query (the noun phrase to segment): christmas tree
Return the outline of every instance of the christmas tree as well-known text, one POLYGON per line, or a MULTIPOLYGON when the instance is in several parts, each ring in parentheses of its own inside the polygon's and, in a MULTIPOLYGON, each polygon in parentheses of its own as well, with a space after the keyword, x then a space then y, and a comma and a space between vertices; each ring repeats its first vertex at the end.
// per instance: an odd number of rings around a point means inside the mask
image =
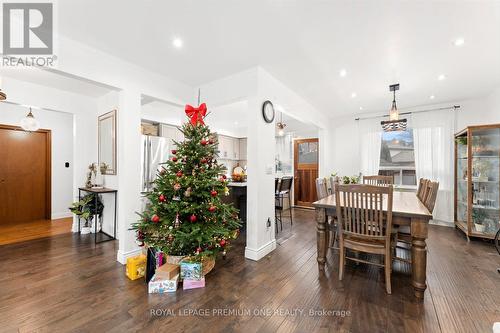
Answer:
POLYGON ((133 226, 137 233, 137 240, 141 246, 146 245, 162 251, 168 255, 187 256, 200 260, 204 257, 214 257, 221 252, 225 254, 229 247, 231 240, 238 236, 240 225, 236 209, 231 205, 222 202, 221 196, 229 194, 225 173, 226 168, 216 160, 218 142, 217 135, 211 132, 203 120, 206 114, 206 106, 203 102, 198 108, 186 106, 186 113, 191 120, 182 126, 181 130, 185 138, 184 142, 175 142, 176 149, 171 151, 172 156, 159 173, 154 185, 154 190, 147 194, 149 202, 138 223, 133 226))

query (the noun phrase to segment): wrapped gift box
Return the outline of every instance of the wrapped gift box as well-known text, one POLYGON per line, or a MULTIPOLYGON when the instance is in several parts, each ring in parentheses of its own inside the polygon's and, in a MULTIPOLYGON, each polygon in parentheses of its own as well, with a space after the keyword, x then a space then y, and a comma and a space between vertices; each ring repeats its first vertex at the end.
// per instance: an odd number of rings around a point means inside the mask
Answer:
POLYGON ((183 290, 193 289, 197 288, 201 288, 205 287, 205 279, 204 277, 199 280, 194 280, 184 279, 183 282, 183 290))
POLYGON ((182 261, 180 264, 180 271, 181 279, 194 280, 200 280, 203 278, 202 271, 202 264, 198 262, 188 262, 182 261))
POLYGON ((177 275, 172 279, 169 280, 159 279, 155 274, 148 284, 148 292, 151 293, 160 293, 175 292, 177 289, 178 282, 178 278, 179 276, 177 275))
POLYGON ((179 275, 180 270, 179 265, 166 263, 156 269, 156 272, 155 276, 159 279, 170 280, 179 275))
POLYGON ((126 267, 126 275, 129 279, 134 280, 138 279, 139 278, 144 277, 146 268, 146 255, 142 254, 137 256, 127 258, 126 267))

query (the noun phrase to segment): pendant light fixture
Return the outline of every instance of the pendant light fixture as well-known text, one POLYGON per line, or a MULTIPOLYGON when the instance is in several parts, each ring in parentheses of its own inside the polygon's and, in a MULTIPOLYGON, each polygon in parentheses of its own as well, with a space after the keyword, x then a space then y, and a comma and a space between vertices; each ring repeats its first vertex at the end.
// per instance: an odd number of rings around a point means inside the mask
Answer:
POLYGON ((391 92, 393 92, 393 98, 391 110, 389 112, 389 120, 381 122, 382 127, 385 132, 398 131, 402 131, 406 130, 407 124, 407 119, 399 119, 399 112, 397 108, 396 99, 396 92, 400 87, 399 83, 395 84, 389 86, 391 92))
POLYGON ((278 136, 284 136, 285 132, 284 131, 284 127, 285 129, 286 125, 283 121, 283 114, 284 113, 280 112, 280 120, 276 125, 278 129, 278 136))
POLYGON ((21 127, 26 131, 30 132, 37 131, 40 127, 38 120, 37 121, 32 113, 31 107, 30 110, 28 114, 27 114, 25 118, 21 119, 20 124, 21 127))

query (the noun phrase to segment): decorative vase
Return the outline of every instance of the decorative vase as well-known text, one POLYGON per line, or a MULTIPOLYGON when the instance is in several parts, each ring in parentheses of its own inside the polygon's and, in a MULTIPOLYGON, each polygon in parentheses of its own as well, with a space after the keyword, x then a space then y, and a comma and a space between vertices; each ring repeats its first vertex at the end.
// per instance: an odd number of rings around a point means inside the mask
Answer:
POLYGON ((82 227, 80 233, 83 234, 90 234, 91 232, 91 228, 89 227, 84 227, 86 226, 82 227))

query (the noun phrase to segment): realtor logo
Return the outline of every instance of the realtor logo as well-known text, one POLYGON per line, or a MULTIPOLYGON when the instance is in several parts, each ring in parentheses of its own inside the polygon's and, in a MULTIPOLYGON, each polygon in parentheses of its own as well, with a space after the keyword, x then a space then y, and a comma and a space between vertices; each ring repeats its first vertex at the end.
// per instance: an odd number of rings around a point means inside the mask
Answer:
POLYGON ((3 3, 3 55, 51 55, 53 52, 53 3, 3 3))

